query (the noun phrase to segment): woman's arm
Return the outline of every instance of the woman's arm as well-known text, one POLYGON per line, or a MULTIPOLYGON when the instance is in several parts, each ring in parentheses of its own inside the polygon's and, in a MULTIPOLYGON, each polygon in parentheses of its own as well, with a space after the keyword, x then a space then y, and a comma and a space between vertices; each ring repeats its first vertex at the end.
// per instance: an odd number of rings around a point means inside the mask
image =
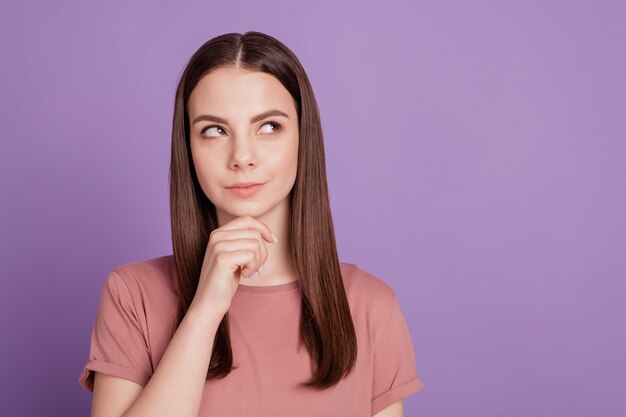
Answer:
POLYGON ((138 384, 128 380, 97 373, 94 385, 91 417, 172 417, 197 417, 199 410, 216 332, 224 314, 196 309, 192 306, 184 317, 171 340, 151 378, 143 388, 138 384))
POLYGON ((374 417, 403 417, 403 400, 400 400, 390 405, 373 416, 374 417))

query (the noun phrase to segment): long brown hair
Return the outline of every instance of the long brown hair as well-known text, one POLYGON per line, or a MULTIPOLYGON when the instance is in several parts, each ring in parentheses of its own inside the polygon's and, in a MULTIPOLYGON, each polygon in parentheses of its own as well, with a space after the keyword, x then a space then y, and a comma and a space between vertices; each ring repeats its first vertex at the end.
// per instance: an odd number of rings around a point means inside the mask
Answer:
MULTIPOLYGON (((297 173, 294 186, 290 193, 289 235, 291 250, 291 259, 299 278, 302 297, 300 325, 300 342, 306 346, 315 369, 312 379, 302 384, 309 387, 328 388, 336 384, 354 368, 357 354, 356 335, 342 279, 330 209, 326 175, 322 128, 316 100, 306 73, 294 53, 278 40, 264 33, 250 31, 243 34, 231 33, 220 35, 206 42, 194 53, 181 76, 175 95, 170 171, 169 175, 171 224, 175 272, 179 297, 179 307, 173 333, 180 324, 194 298, 210 233, 218 226, 215 207, 201 189, 193 165, 190 148, 187 100, 200 79, 212 70, 223 66, 239 66, 249 70, 265 72, 278 79, 295 100, 299 122, 299 143, 297 173)), ((232 353, 227 312, 217 330, 206 379, 225 376, 232 370, 232 353)))

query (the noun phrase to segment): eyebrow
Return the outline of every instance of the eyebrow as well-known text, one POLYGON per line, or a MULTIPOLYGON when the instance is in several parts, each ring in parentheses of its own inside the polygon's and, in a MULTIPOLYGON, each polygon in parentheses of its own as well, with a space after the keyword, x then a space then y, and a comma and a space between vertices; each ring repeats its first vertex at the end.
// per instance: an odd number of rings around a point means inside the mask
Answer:
MULTIPOLYGON (((289 118, 287 114, 277 109, 273 109, 262 113, 255 116, 251 118, 250 123, 254 123, 261 120, 271 116, 283 116, 289 118)), ((226 119, 216 116, 205 114, 207 115, 199 115, 193 120, 192 125, 200 121, 212 121, 217 123, 228 124, 228 122, 226 119)))

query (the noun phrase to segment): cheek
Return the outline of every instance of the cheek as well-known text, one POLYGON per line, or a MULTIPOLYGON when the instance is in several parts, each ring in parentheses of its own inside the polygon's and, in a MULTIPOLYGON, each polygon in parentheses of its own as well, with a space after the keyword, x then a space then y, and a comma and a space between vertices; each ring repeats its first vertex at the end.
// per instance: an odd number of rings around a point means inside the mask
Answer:
POLYGON ((296 138, 296 142, 294 146, 291 146, 287 149, 285 151, 281 160, 281 171, 284 178, 284 186, 290 190, 293 186, 297 175, 298 163, 298 143, 296 138))
POLYGON ((212 198, 217 186, 214 181, 217 177, 217 173, 212 170, 216 166, 207 155, 204 155, 200 152, 192 151, 192 158, 196 175, 199 183, 203 191, 208 197, 212 198))
POLYGON ((271 161, 271 165, 275 176, 282 176, 286 181, 293 179, 290 177, 294 177, 297 169, 298 149, 298 145, 297 138, 294 138, 295 143, 291 142, 270 150, 267 154, 268 161, 271 161))

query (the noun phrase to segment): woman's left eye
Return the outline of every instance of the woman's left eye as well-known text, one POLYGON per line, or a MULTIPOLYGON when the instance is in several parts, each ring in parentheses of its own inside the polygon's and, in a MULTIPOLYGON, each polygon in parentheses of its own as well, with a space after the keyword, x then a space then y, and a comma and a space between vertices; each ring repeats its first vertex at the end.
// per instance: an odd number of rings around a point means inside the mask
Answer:
POLYGON ((271 133, 279 131, 282 127, 278 122, 271 121, 266 123, 265 123, 261 126, 273 126, 273 131, 270 131, 266 133, 271 133))

